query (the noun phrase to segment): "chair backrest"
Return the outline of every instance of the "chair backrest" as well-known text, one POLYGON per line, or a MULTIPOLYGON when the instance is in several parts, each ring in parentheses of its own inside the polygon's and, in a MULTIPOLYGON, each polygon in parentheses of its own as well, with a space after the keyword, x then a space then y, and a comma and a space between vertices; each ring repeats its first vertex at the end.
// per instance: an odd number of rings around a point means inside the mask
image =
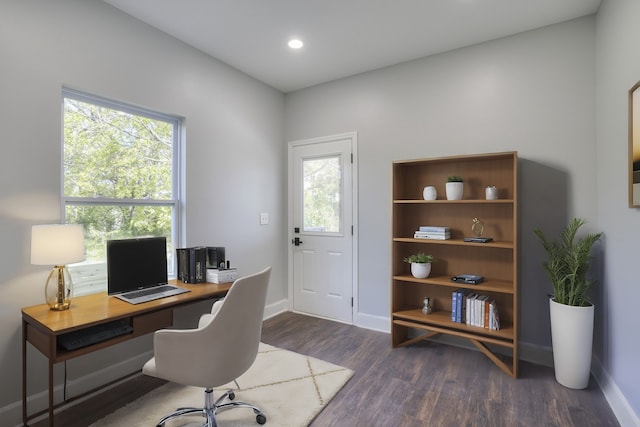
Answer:
POLYGON ((232 285, 219 309, 211 321, 200 328, 205 349, 211 364, 201 371, 203 387, 216 387, 227 383, 237 378, 247 370, 253 363, 256 357, 261 336, 268 284, 270 279, 271 267, 267 267, 263 271, 237 279, 232 285))

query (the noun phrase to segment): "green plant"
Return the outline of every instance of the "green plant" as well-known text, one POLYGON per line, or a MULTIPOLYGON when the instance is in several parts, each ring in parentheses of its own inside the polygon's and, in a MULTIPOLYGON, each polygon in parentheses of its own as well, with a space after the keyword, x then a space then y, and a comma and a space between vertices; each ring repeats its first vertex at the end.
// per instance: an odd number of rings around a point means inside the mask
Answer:
POLYGON ((580 218, 573 218, 562 232, 559 240, 549 240, 540 229, 535 229, 534 233, 541 241, 549 259, 543 263, 548 276, 552 283, 555 301, 559 303, 572 306, 589 306, 588 294, 595 281, 586 278, 590 260, 592 247, 600 238, 603 233, 591 233, 576 241, 575 239, 578 229, 586 222, 580 218))
POLYGON ((434 259, 432 255, 428 255, 423 253, 416 253, 418 254, 413 254, 403 259, 404 262, 411 263, 429 263, 433 262, 434 259))
POLYGON ((451 175, 453 176, 448 176, 447 181, 448 182, 463 182, 463 178, 461 176, 455 175, 451 175))

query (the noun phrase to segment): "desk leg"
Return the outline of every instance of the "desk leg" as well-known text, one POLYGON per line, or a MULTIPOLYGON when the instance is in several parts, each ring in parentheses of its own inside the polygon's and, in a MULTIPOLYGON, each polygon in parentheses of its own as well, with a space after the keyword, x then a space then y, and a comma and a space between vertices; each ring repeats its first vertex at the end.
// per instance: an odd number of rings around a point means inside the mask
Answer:
POLYGON ((27 427, 27 388, 26 359, 27 355, 26 353, 27 349, 26 342, 26 330, 27 326, 25 321, 23 319, 22 324, 22 408, 23 422, 23 426, 27 427))
POLYGON ((49 391, 48 389, 49 397, 48 396, 49 404, 49 414, 48 412, 49 420, 49 426, 52 427, 54 426, 54 407, 53 396, 54 398, 53 391, 53 369, 54 365, 50 358, 49 361, 49 391))

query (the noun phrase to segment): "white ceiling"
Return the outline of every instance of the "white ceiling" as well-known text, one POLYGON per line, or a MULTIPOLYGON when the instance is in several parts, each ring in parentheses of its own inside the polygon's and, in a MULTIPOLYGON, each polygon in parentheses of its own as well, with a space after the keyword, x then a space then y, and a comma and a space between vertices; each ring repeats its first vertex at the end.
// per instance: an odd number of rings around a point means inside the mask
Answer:
POLYGON ((119 9, 285 93, 317 84, 434 54, 498 38, 595 13, 602 0, 181 0, 103 0, 119 9), (288 40, 295 36, 306 44, 296 52, 287 46, 288 40))

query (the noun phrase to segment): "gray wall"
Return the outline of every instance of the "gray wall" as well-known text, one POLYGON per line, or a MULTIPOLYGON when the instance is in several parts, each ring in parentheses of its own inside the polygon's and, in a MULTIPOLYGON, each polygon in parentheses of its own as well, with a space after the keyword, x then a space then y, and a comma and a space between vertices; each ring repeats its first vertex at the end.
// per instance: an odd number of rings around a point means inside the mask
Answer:
MULTIPOLYGON (((60 222, 61 89, 63 85, 111 98, 186 117, 186 245, 206 244, 226 246, 228 256, 241 273, 251 272, 268 265, 274 266, 267 303, 274 304, 286 299, 286 260, 275 248, 284 248, 286 199, 285 190, 286 151, 283 146, 283 94, 129 17, 100 1, 67 1, 3 0, 0 4, 0 117, 3 150, 0 186, 0 234, 3 242, 0 251, 0 385, 0 426, 17 425, 20 418, 21 329, 20 307, 43 303, 47 268, 29 265, 31 224, 60 222), (259 226, 259 212, 270 212, 271 224, 259 226)), ((152 349, 150 335, 67 363, 71 393, 126 368, 119 365, 124 361, 143 362, 152 349)), ((46 361, 37 351, 29 351, 30 393, 36 400, 32 408, 45 403, 46 361)), ((60 364, 56 368, 57 384, 61 382, 64 367, 60 364)), ((179 313, 178 318, 188 318, 190 313, 179 313)))
POLYGON ((638 301, 640 301, 640 282, 638 278, 638 255, 637 242, 640 237, 640 209, 627 208, 628 174, 628 91, 640 78, 640 55, 638 55, 640 2, 633 0, 605 0, 597 16, 597 97, 597 166, 596 170, 599 228, 605 232, 603 305, 600 311, 602 318, 598 337, 601 341, 599 357, 610 381, 603 384, 603 389, 612 393, 624 395, 637 416, 624 420, 623 425, 640 425, 640 369, 637 364, 640 351, 640 331, 637 326, 638 301))

